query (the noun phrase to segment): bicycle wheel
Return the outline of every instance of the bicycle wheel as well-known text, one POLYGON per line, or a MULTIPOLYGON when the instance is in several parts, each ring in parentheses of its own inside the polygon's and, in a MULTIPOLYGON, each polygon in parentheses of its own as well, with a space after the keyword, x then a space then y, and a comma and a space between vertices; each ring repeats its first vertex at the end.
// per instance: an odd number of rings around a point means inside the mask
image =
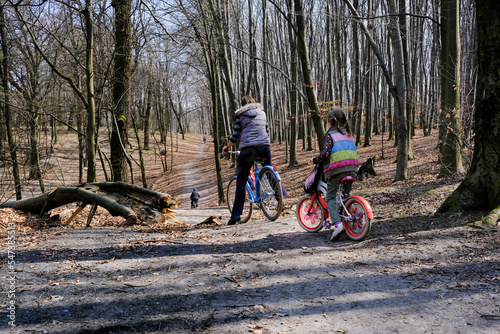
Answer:
MULTIPOLYGON (((245 188, 245 200, 244 204, 243 211, 240 217, 240 223, 246 223, 250 219, 252 212, 252 203, 250 197, 248 193, 248 189, 245 188)), ((236 189, 237 180, 235 176, 235 178, 231 179, 227 187, 226 195, 229 211, 232 212, 234 201, 236 189)))
MULTIPOLYGON (((364 204, 359 199, 354 197, 349 197, 345 202, 345 206, 351 217, 351 218, 344 221, 344 225, 346 230, 346 234, 353 240, 357 240, 358 241, 364 239, 368 234, 371 228, 371 219, 369 218, 368 211, 364 204)), ((345 212, 344 215, 348 215, 345 212)))
POLYGON ((260 181, 257 187, 257 196, 261 199, 259 204, 264 214, 269 220, 273 221, 279 218, 281 214, 283 207, 283 195, 281 181, 279 181, 273 171, 267 168, 265 168, 260 171, 259 177, 260 181))
POLYGON ((324 219, 324 211, 317 197, 313 202, 311 194, 307 194, 301 197, 300 197, 297 203, 296 214, 297 219, 301 227, 308 232, 317 232, 322 229, 323 226, 322 223, 324 219))

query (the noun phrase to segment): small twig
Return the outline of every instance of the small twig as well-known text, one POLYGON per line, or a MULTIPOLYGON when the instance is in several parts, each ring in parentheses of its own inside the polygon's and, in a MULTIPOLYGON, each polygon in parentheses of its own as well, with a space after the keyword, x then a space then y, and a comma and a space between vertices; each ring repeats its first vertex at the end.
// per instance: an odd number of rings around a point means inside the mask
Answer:
POLYGON ((90 227, 91 222, 95 214, 96 210, 98 206, 94 201, 90 210, 89 215, 87 219, 87 223, 86 226, 87 228, 90 227))
POLYGON ((71 216, 63 225, 68 225, 81 211, 85 208, 87 204, 83 203, 75 210, 71 216))
POLYGON ((500 320, 500 315, 495 315, 485 314, 481 314, 480 317, 488 320, 500 320))
POLYGON ((153 281, 152 281, 148 283, 140 284, 124 283, 124 285, 131 287, 143 287, 151 285, 157 281, 159 280, 155 280, 153 281))

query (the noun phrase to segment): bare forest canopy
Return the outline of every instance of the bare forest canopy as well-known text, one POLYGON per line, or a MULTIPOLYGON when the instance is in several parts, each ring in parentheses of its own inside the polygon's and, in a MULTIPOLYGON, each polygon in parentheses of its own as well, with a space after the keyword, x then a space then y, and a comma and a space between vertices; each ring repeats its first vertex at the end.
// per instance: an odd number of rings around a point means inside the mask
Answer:
MULTIPOLYGON (((413 158, 410 139, 418 130, 426 136, 439 131, 441 176, 463 174, 470 164, 474 131, 474 111, 478 78, 476 6, 475 1, 429 0, 250 0, 246 1, 216 0, 65 1, 21 2, 7 0, 0 5, 1 68, 0 159, 4 172, 2 179, 5 200, 14 195, 19 200, 26 196, 25 184, 37 182, 40 192, 45 192, 44 176, 55 145, 63 131, 77 132, 79 140, 69 143, 72 158, 78 160, 79 182, 137 181, 148 187, 142 154, 153 151, 167 172, 171 163, 166 157, 173 148, 175 134, 201 133, 213 135, 215 165, 220 171, 218 149, 231 134, 239 98, 247 93, 263 104, 268 116, 272 142, 290 142, 286 155, 291 167, 298 163, 296 141, 303 138, 305 151, 321 147, 325 132, 325 114, 332 106, 341 107, 346 111, 358 145, 369 146, 372 135, 382 133, 398 147, 395 181, 408 178, 407 161, 413 158)), ((219 198, 224 201, 222 182, 218 183, 219 198)))

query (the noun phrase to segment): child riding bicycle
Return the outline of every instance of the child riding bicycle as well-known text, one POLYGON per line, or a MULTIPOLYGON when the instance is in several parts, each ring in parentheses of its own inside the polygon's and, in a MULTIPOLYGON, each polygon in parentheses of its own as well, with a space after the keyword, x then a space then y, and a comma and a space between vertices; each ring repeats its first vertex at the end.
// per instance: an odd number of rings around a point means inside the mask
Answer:
MULTIPOLYGON (((323 162, 325 167, 323 171, 328 187, 326 201, 330 215, 330 222, 325 220, 322 225, 327 229, 334 227, 330 240, 332 240, 344 230, 344 227, 337 209, 336 200, 340 182, 344 177, 349 176, 356 177, 357 170, 359 166, 358 157, 355 143, 351 133, 350 127, 346 116, 341 109, 333 109, 328 112, 327 118, 329 129, 325 137, 323 148, 319 155, 318 155, 311 160, 316 164, 323 162)), ((351 190, 347 188, 347 193, 351 190)), ((352 186, 349 183, 348 187, 352 186)))

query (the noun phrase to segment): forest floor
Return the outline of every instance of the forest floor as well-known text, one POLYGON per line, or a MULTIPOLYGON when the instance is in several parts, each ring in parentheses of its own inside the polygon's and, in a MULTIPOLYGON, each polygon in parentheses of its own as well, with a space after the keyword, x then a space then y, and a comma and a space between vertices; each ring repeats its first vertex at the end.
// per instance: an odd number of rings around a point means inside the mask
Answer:
MULTIPOLYGON (((230 214, 224 203, 219 206, 211 138, 203 145, 202 135, 187 134, 185 140, 175 140, 172 172, 163 173, 159 157, 152 152, 146 154, 150 188, 175 196, 183 203, 176 217, 191 224, 177 227, 151 221, 132 227, 123 227, 123 221, 99 209, 90 228, 85 228, 86 209, 71 224, 64 225, 47 217, 39 217, 8 209, 0 209, 1 251, 0 333, 367 333, 500 333, 500 232, 476 228, 474 224, 484 213, 435 215, 436 209, 460 182, 461 178, 438 179, 437 142, 435 137, 416 136, 412 143, 416 160, 409 161, 408 180, 394 183, 396 152, 392 143, 375 135, 369 147, 359 147, 360 161, 375 156, 377 176, 355 184, 353 193, 369 199, 375 215, 370 233, 364 241, 355 242, 342 235, 337 241, 331 242, 327 230, 309 234, 301 229, 295 217, 294 205, 302 193, 303 183, 312 166, 306 163, 316 153, 299 150, 299 164, 291 169, 285 160, 285 144, 273 145, 273 162, 277 165, 289 195, 283 215, 275 222, 268 222, 257 209, 248 223, 226 226, 230 214), (8 223, 15 225, 15 257, 9 258, 7 251, 8 223), (194 186, 201 194, 199 209, 190 210, 189 195, 194 186), (209 216, 217 216, 223 224, 195 226, 209 216)), ((48 191, 58 183, 68 184, 77 181, 73 140, 61 140, 57 158, 45 159, 54 167, 46 171, 48 191)), ((222 171, 226 182, 234 173, 229 160, 222 160, 222 171)), ((75 205, 53 211, 75 209, 75 205)), ((4 190, 3 200, 11 196, 4 190)))

